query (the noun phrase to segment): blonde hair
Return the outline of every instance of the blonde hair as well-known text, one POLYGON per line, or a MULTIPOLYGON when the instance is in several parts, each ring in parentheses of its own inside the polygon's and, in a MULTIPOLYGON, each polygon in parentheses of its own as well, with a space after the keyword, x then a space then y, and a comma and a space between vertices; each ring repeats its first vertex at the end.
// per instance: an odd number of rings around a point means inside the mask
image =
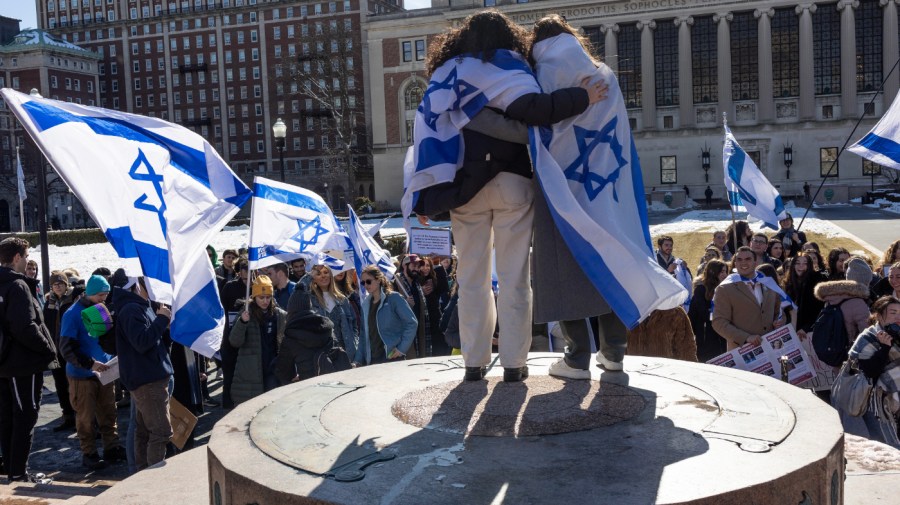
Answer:
POLYGON ((330 293, 340 304, 347 298, 338 290, 334 278, 333 273, 329 267, 325 265, 314 265, 311 270, 315 274, 311 285, 311 291, 315 296, 322 308, 326 306, 324 295, 325 292, 330 293), (328 288, 324 291, 315 280, 316 276, 320 275, 323 271, 327 271, 331 276, 328 288))

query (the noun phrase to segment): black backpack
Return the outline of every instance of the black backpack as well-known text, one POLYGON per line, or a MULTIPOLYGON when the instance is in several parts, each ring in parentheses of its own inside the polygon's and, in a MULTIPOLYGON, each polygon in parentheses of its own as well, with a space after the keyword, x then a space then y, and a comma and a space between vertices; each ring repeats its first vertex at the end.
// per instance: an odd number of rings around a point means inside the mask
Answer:
POLYGON ((812 337, 813 348, 820 361, 832 366, 841 366, 847 358, 851 343, 845 327, 843 314, 840 308, 845 300, 836 305, 826 305, 819 314, 813 328, 812 337))

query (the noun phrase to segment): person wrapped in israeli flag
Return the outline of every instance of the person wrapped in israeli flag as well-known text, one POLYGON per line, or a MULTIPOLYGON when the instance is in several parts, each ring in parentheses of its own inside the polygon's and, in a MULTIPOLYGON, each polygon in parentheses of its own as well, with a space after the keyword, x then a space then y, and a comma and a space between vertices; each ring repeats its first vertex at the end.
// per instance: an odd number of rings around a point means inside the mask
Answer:
POLYGON ((202 137, 187 129, 164 120, 26 95, 10 89, 3 89, 0 94, 62 179, 80 200, 103 232, 121 260, 129 277, 144 276, 152 300, 172 305, 171 335, 173 339, 206 356, 212 356, 220 347, 225 315, 219 298, 214 270, 205 252, 205 246, 239 210, 251 195, 249 190, 202 137))
POLYGON ((343 251, 348 248, 347 235, 322 197, 310 190, 261 177, 255 177, 252 202, 250 236, 248 251, 249 268, 254 269, 263 268, 277 263, 288 262, 299 257, 314 260, 327 251, 343 251))
MULTIPOLYGON (((533 48, 537 77, 543 89, 552 90, 575 85, 587 76, 605 81, 609 87, 608 98, 590 106, 584 113, 553 125, 552 129, 533 127, 529 130, 531 154, 539 185, 556 228, 586 277, 626 327, 633 328, 656 309, 669 309, 682 305, 688 294, 680 284, 657 264, 650 239, 641 168, 630 129, 625 104, 614 73, 608 66, 593 61, 575 36, 565 33, 537 42, 533 48)), ((535 240, 549 240, 536 235, 535 240)))
POLYGON ((422 101, 417 109, 414 127, 414 137, 417 141, 408 150, 404 165, 404 193, 401 200, 401 208, 404 218, 410 218, 420 190, 440 184, 452 182, 462 161, 463 149, 463 138, 459 131, 487 105, 504 110, 517 98, 528 93, 541 93, 527 63, 522 56, 514 52, 502 49, 496 51, 491 61, 486 62, 477 57, 469 55, 454 59, 438 68, 432 76, 422 101))
POLYGON ((848 148, 849 151, 878 164, 896 170, 900 170, 900 100, 896 97, 888 110, 870 132, 848 148))
POLYGON ((741 147, 725 122, 725 140, 723 150, 724 181, 732 210, 736 212, 745 211, 752 217, 761 221, 765 226, 775 230, 779 229, 778 222, 786 217, 786 212, 780 194, 765 177, 753 161, 741 147))

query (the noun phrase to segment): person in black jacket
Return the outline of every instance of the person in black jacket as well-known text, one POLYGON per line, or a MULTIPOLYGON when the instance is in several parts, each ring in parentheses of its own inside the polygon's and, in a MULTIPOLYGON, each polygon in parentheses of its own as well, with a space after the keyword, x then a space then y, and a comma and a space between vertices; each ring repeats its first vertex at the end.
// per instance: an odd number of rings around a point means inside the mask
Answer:
POLYGON ((142 278, 131 278, 124 288, 116 288, 116 347, 118 352, 120 379, 125 387, 130 391, 135 407, 136 430, 134 444, 134 460, 138 471, 160 462, 165 458, 166 446, 173 434, 169 416, 169 384, 174 370, 163 336, 171 320, 171 310, 163 304, 154 313, 142 278))
MULTIPOLYGON (((79 294, 70 285, 68 279, 62 272, 55 271, 50 274, 50 289, 46 295, 43 310, 44 321, 59 352, 59 337, 60 323, 62 316, 74 302, 79 294)), ((69 397, 69 388, 65 368, 61 366, 53 370, 52 374, 60 407, 63 415, 63 422, 52 429, 55 433, 75 429, 75 412, 69 397)), ((58 351, 57 359, 60 363, 64 362, 64 358, 58 351)))
MULTIPOLYGON (((531 162, 526 146, 469 129, 463 129, 464 157, 454 182, 459 182, 459 190, 448 197, 458 199, 432 208, 443 207, 450 210, 459 261, 457 276, 460 294, 460 309, 466 316, 461 322, 460 335, 467 380, 480 380, 490 359, 491 341, 496 319, 500 321, 499 352, 506 382, 520 381, 529 375, 525 362, 530 345, 532 301, 529 260, 534 212, 531 162), (491 249, 496 249, 498 282, 503 286, 495 309, 491 287, 491 249)), ((426 71, 430 77, 444 65, 463 55, 477 55, 484 61, 492 61, 498 50, 507 50, 524 56, 528 51, 527 32, 497 10, 485 10, 467 17, 460 26, 438 37, 430 46, 426 71)), ((602 82, 592 83, 584 82, 581 87, 560 89, 549 94, 526 93, 513 100, 502 112, 510 118, 532 125, 548 125, 583 112, 589 104, 603 99, 607 88, 602 82)), ((416 209, 422 222, 428 214, 429 192, 422 192, 418 200, 424 204, 416 209)), ((498 107, 489 101, 487 107, 498 107)))
MULTIPOLYGON (((248 261, 245 257, 237 261, 238 277, 224 285, 220 294, 221 301, 226 314, 226 322, 223 335, 229 335, 235 319, 238 315, 240 307, 237 302, 246 296, 249 274, 248 261)), ((231 397, 231 389, 238 351, 228 342, 228 338, 223 338, 220 350, 222 372, 224 376, 223 383, 222 406, 227 409, 233 408, 234 403, 231 397)))
POLYGON ((12 237, 0 241, 0 313, 2 317, 2 334, 0 338, 0 451, 3 455, 8 481, 43 483, 51 482, 44 474, 28 472, 27 464, 32 442, 33 430, 38 418, 42 392, 44 371, 58 368, 57 351, 50 333, 44 323, 40 304, 36 298, 37 281, 24 276, 28 255, 29 243, 24 239, 12 237))
MULTIPOLYGON (((311 294, 305 291, 296 290, 289 300, 287 310, 287 322, 285 327, 284 336, 275 364, 275 375, 283 385, 320 375, 320 371, 317 366, 317 357, 323 353, 344 352, 334 335, 334 323, 327 317, 313 311, 311 294)), ((349 368, 349 358, 346 358, 346 363, 349 368)))

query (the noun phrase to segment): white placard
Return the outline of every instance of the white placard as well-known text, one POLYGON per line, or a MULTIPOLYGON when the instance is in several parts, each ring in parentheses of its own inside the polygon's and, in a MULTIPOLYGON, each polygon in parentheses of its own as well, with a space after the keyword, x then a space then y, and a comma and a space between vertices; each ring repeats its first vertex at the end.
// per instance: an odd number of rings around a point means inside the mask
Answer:
POLYGON ((106 385, 114 381, 120 377, 119 373, 118 356, 112 358, 109 362, 104 364, 109 367, 106 371, 100 372, 95 372, 99 379, 102 385, 106 385))
POLYGON ((748 344, 707 361, 710 364, 734 368, 770 376, 777 379, 781 380, 781 364, 779 360, 782 356, 788 356, 787 368, 788 382, 794 385, 800 385, 816 377, 816 373, 811 362, 792 325, 788 324, 762 336, 760 345, 748 344))
POLYGON ((426 255, 451 256, 451 230, 448 228, 412 228, 410 231, 409 250, 410 254, 426 255))

